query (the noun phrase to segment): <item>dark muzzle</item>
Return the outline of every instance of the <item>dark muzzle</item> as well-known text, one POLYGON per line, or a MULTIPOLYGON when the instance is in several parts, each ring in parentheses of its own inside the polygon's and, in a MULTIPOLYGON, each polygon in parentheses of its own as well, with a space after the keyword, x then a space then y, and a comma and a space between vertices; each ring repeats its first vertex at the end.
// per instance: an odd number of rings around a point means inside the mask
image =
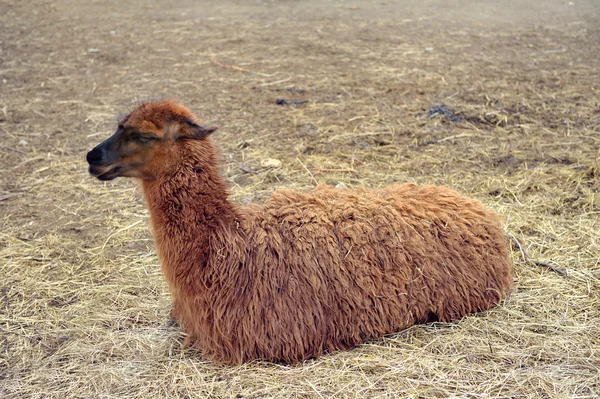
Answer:
POLYGON ((105 141, 87 153, 86 159, 89 164, 88 170, 91 175, 101 180, 111 180, 118 176, 118 173, 121 171, 122 167, 114 165, 116 161, 107 150, 107 144, 105 141))
POLYGON ((95 147, 95 148, 88 152, 86 157, 87 161, 90 165, 98 166, 103 164, 103 151, 97 147, 95 147))

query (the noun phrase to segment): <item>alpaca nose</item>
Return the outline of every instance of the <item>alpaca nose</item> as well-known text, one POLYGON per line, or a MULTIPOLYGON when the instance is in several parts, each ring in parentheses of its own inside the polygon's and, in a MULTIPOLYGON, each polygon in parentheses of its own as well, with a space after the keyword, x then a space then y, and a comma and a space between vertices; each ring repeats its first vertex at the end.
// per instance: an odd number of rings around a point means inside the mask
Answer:
POLYGON ((102 163, 103 156, 103 152, 97 148, 94 148, 94 149, 88 152, 86 157, 87 161, 90 165, 101 165, 102 163))

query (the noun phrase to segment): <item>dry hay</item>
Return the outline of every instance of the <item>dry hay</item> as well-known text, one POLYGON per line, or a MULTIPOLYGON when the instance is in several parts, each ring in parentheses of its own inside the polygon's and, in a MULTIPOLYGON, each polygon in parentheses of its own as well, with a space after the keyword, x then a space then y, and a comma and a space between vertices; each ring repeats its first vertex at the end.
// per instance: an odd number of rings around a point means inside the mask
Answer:
POLYGON ((422 8, 409 9, 406 17, 393 8, 373 8, 365 3, 296 6, 292 4, 195 7, 191 4, 162 10, 150 5, 141 9, 104 2, 83 6, 59 3, 0 4, 0 22, 3 27, 0 105, 0 160, 0 396, 9 398, 70 397, 344 398, 443 397, 592 398, 600 396, 600 163, 599 59, 599 32, 589 3, 576 2, 580 14, 570 14, 557 2, 549 2, 564 20, 543 13, 528 20, 519 9, 502 21, 434 19, 422 8), (497 308, 456 322, 417 326, 347 352, 333 354, 295 366, 253 363, 238 367, 219 367, 182 348, 178 327, 169 324, 170 301, 148 230, 148 216, 134 182, 124 180, 103 184, 88 177, 83 153, 110 133, 117 107, 131 106, 130 97, 172 94, 224 127, 217 134, 234 201, 261 202, 276 188, 310 189, 317 182, 373 187, 409 181, 450 185, 479 199, 506 217, 506 230, 514 239, 514 292, 497 308), (151 20, 152 32, 131 21, 151 20), (289 105, 276 105, 279 97, 289 105))

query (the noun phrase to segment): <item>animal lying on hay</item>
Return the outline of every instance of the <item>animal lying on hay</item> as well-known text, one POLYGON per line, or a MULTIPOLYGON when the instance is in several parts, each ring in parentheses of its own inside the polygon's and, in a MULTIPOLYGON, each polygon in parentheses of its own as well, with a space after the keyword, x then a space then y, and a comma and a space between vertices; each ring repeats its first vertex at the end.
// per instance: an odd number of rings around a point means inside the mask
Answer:
POLYGON ((209 135, 217 128, 205 125, 186 108, 172 101, 145 102, 120 121, 116 133, 87 154, 90 174, 103 181, 122 176, 140 178, 150 214, 159 258, 174 301, 173 315, 179 320, 187 335, 186 343, 200 349, 204 355, 220 363, 237 364, 255 359, 277 362, 295 363, 332 351, 351 348, 365 341, 398 331, 417 323, 455 320, 466 315, 493 307, 505 296, 511 284, 508 242, 498 218, 475 200, 466 198, 445 187, 404 184, 376 190, 336 189, 323 185, 308 193, 278 190, 264 206, 241 207, 231 203, 209 135))

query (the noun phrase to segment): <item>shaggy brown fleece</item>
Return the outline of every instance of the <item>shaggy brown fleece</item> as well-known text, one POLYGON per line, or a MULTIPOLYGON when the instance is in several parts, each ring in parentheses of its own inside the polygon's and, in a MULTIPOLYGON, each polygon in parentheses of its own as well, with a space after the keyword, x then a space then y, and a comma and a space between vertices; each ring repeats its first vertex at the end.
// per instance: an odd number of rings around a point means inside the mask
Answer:
POLYGON ((122 121, 119 132, 88 154, 91 174, 112 178, 120 175, 141 177, 161 264, 174 300, 174 316, 180 320, 190 343, 216 362, 236 364, 256 359, 294 363, 332 351, 351 348, 367 340, 398 331, 414 324, 432 321, 450 321, 497 305, 511 287, 508 241, 497 216, 484 208, 480 202, 466 198, 449 188, 408 184, 376 190, 351 190, 320 186, 308 193, 278 190, 264 206, 239 207, 231 203, 208 135, 215 128, 206 128, 185 108, 173 102, 163 101, 143 104, 122 121), (124 143, 141 131, 155 135, 149 146, 144 143, 125 154, 119 154, 124 143), (136 159, 136 165, 130 165, 128 159, 136 159))

